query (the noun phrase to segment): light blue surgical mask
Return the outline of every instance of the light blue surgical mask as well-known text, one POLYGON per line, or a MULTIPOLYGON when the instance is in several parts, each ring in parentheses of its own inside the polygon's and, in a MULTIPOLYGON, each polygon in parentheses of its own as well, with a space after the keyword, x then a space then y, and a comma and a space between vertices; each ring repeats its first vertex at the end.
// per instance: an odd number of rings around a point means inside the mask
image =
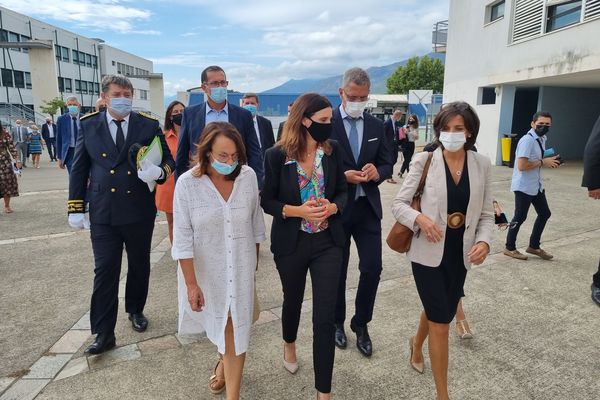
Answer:
POLYGON ((124 97, 115 97, 109 99, 109 106, 112 112, 119 117, 123 118, 130 114, 132 110, 132 99, 124 97))
POLYGON ((70 105, 68 106, 67 107, 68 111, 71 116, 77 116, 79 112, 79 110, 78 106, 74 105, 70 105))
POLYGON ((215 102, 219 104, 224 103, 227 99, 227 87, 216 87, 210 89, 210 93, 209 97, 215 102))
POLYGON ((244 105, 243 108, 251 112, 251 113, 253 117, 256 116, 257 112, 257 108, 256 106, 251 104, 246 104, 248 105, 244 105))
POLYGON ((211 164, 211 165, 219 174, 224 175, 229 175, 234 172, 238 165, 238 161, 235 161, 230 165, 226 163, 219 162, 218 160, 214 159, 213 160, 211 164))

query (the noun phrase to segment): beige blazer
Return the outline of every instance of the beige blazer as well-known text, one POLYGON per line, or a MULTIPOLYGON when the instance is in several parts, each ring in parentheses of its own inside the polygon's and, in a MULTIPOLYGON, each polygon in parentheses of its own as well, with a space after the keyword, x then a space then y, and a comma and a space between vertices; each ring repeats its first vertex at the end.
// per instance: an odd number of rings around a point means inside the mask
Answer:
MULTIPOLYGON (((444 250, 445 234, 447 222, 447 189, 445 168, 442 149, 438 148, 434 151, 421 202, 422 213, 432 219, 443 232, 443 237, 438 243, 429 243, 424 235, 418 235, 420 229, 414 220, 420 213, 409 206, 417 189, 428 154, 424 152, 415 154, 410 165, 410 170, 392 204, 392 213, 398 222, 408 227, 415 232, 410 249, 407 254, 411 261, 427 266, 436 267, 440 265, 444 250)), ((467 210, 463 243, 463 254, 465 267, 469 270, 470 264, 467 254, 475 243, 482 241, 487 243, 491 248, 491 237, 494 224, 494 217, 490 184, 491 180, 491 166, 490 161, 487 157, 472 151, 467 151, 467 162, 470 190, 470 198, 467 210)))

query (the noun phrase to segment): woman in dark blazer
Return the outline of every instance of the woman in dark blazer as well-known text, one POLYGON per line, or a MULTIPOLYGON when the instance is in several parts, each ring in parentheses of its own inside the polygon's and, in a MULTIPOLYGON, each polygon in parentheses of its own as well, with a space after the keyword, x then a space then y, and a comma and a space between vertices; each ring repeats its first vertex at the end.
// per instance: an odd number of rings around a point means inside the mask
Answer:
POLYGON ((313 292, 313 360, 318 399, 329 399, 335 350, 334 345, 334 312, 345 237, 340 216, 347 199, 347 185, 337 142, 328 140, 332 131, 332 106, 325 97, 309 92, 295 101, 285 125, 281 140, 265 153, 265 182, 261 198, 261 204, 265 212, 273 216, 271 235, 271 247, 282 284, 284 295, 282 315, 282 326, 284 343, 283 360, 284 367, 293 375, 298 369, 295 345, 307 273, 310 269, 313 292))

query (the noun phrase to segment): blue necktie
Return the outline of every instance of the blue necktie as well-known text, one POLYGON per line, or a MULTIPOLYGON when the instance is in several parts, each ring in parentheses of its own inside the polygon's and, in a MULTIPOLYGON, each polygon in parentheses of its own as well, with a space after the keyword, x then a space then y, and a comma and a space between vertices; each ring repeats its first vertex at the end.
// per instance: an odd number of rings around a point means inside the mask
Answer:
POLYGON ((76 117, 72 117, 73 131, 73 136, 75 145, 76 144, 78 133, 77 121, 76 117))
POLYGON ((356 120, 350 117, 345 118, 350 124, 349 141, 352 153, 354 158, 357 163, 359 154, 359 142, 358 131, 356 125, 356 120))

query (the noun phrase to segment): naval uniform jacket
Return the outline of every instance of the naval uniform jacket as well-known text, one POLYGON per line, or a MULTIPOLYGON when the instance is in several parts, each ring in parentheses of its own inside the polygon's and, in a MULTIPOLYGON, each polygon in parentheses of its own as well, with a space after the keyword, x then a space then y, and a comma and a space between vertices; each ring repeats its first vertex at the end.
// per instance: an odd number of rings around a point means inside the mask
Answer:
POLYGON ((149 145, 156 135, 160 138, 163 156, 161 166, 163 177, 156 182, 162 185, 175 169, 175 164, 157 120, 142 113, 131 112, 124 146, 121 152, 117 152, 115 143, 111 136, 106 117, 106 111, 100 111, 83 116, 75 150, 74 160, 70 175, 68 209, 69 213, 84 213, 84 200, 89 202, 90 221, 92 224, 125 225, 154 219, 156 215, 155 193, 149 191, 147 184, 138 178, 137 171, 128 160, 130 147, 135 143, 145 146, 149 145))

